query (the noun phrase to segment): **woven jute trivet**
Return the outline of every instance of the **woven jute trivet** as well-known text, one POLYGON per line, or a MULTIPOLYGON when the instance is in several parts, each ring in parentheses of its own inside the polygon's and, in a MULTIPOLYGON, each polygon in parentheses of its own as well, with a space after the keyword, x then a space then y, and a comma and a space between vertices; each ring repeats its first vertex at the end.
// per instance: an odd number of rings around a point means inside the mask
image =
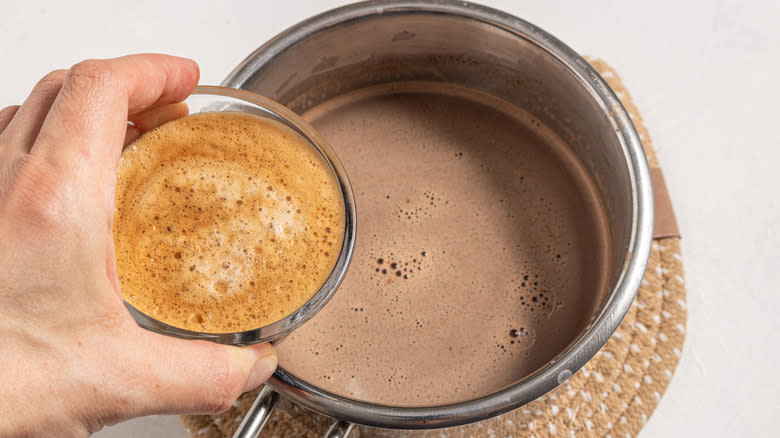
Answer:
MULTIPOLYGON (((520 409, 480 422, 455 428, 408 432, 395 431, 391 432, 365 428, 360 430, 360 436, 469 437, 493 436, 504 437, 523 436, 632 437, 638 434, 660 401, 678 364, 685 335, 686 317, 686 294, 681 257, 679 233, 656 227, 656 235, 643 281, 636 298, 618 329, 601 350, 580 370, 556 389, 520 409)), ((273 413, 261 437, 321 437, 330 422, 328 418, 288 403, 273 413)), ((227 412, 213 416, 185 416, 181 419, 194 438, 219 438, 232 436, 258 392, 254 391, 243 395, 227 412)), ((592 64, 614 90, 630 114, 644 145, 650 167, 658 168, 659 164, 648 132, 635 106, 616 72, 602 60, 591 60, 592 64)), ((656 218, 657 223, 670 223, 676 229, 668 198, 656 193, 656 202, 665 216, 656 218)), ((664 185, 656 180, 656 192, 665 192, 664 185)), ((656 170, 654 177, 661 176, 656 170)))

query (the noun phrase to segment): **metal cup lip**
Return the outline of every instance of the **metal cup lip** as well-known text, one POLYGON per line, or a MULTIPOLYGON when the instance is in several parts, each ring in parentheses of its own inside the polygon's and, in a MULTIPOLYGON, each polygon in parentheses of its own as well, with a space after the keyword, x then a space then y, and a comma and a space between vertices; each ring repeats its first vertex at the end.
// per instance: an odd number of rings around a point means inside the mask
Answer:
MULTIPOLYGON (((125 300, 124 304, 137 323, 142 327, 161 334, 191 340, 206 340, 218 343, 240 346, 279 340, 310 319, 332 298, 345 276, 353 254, 356 237, 356 210, 352 188, 345 170, 339 159, 324 138, 297 114, 280 104, 264 97, 244 90, 220 86, 197 86, 184 103, 200 98, 213 98, 219 101, 221 105, 229 104, 228 112, 236 104, 248 106, 255 110, 295 131, 318 152, 337 180, 345 209, 345 227, 342 246, 335 264, 326 281, 306 303, 295 311, 279 320, 264 326, 244 331, 217 333, 193 331, 169 325, 142 312, 125 300)), ((222 111, 222 108, 212 108, 208 111, 222 111)))
POLYGON ((380 0, 356 3, 321 13, 288 29, 257 49, 235 68, 222 83, 240 89, 257 70, 302 39, 346 22, 384 15, 424 13, 455 16, 473 20, 502 29, 537 46, 564 65, 572 76, 586 89, 613 125, 628 168, 632 198, 632 226, 627 254, 619 277, 596 318, 574 342, 539 370, 507 388, 483 397, 449 405, 420 407, 395 407, 353 400, 320 390, 280 368, 267 384, 292 400, 315 411, 343 420, 374 427, 401 429, 426 429, 456 426, 489 418, 519 407, 539 397, 565 381, 595 355, 615 331, 625 316, 640 286, 651 248, 653 221, 653 195, 649 170, 641 142, 628 114, 613 91, 585 59, 555 37, 531 23, 501 11, 472 3, 451 0, 415 1, 380 0))

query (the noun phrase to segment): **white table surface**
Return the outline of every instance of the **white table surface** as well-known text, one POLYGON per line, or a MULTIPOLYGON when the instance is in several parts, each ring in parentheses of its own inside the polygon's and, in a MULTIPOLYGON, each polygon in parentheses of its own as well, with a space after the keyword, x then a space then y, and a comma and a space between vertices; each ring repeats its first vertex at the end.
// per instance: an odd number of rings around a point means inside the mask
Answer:
MULTIPOLYGON (((780 179, 776 174, 780 160, 780 2, 769 0, 746 2, 736 0, 625 2, 602 0, 559 2, 482 0, 487 4, 538 24, 580 52, 604 58, 622 75, 653 136, 680 222, 689 301, 688 332, 682 359, 668 391, 641 435, 645 437, 690 436, 775 436, 780 422, 780 385, 777 381, 778 348, 780 285, 780 179)), ((200 62, 203 84, 218 84, 247 54, 280 31, 312 15, 345 3, 341 1, 147 1, 50 1, 0 1, 0 59, 2 63, 0 107, 20 103, 38 79, 54 68, 68 67, 84 58, 110 57, 136 52, 161 52, 190 57, 200 62)), ((158 416, 139 419, 102 430, 96 437, 188 437, 176 417, 158 416)))

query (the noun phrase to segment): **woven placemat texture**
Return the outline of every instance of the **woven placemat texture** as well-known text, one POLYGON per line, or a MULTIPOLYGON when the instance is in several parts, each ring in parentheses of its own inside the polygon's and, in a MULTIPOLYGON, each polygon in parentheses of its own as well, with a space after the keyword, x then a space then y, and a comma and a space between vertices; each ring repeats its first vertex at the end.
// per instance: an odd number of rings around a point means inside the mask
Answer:
MULTIPOLYGON (((685 335, 686 317, 686 295, 679 238, 673 237, 654 240, 647 269, 636 299, 616 332, 599 352, 580 370, 556 389, 526 406, 494 418, 461 427, 426 431, 388 431, 366 428, 360 428, 360 437, 383 436, 435 437, 509 437, 522 436, 635 437, 652 414, 668 386, 679 360, 685 335)), ((330 422, 326 417, 287 403, 274 412, 263 432, 262 437, 320 437, 330 422)), ((184 424, 195 438, 219 438, 232 436, 258 391, 244 394, 226 413, 213 416, 182 416, 184 424)), ((659 165, 649 134, 638 111, 617 74, 609 65, 599 59, 590 61, 614 90, 631 116, 643 143, 651 168, 659 165)))

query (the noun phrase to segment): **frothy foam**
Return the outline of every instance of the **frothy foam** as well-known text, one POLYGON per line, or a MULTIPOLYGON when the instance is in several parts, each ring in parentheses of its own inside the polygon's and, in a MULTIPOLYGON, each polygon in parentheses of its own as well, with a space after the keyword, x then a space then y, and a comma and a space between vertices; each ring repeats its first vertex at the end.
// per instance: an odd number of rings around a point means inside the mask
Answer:
POLYGON ((607 232, 605 216, 593 184, 564 142, 532 116, 498 99, 453 86, 428 83, 404 83, 365 89, 319 105, 304 115, 334 147, 349 172, 359 207, 357 243, 351 267, 338 293, 318 315, 279 344, 280 366, 297 377, 333 393, 366 401, 400 406, 437 405, 483 396, 523 378, 557 355, 586 325, 604 297, 607 274, 607 232))
POLYGON ((313 296, 329 276, 341 249, 344 229, 344 206, 338 184, 327 165, 313 148, 297 133, 275 122, 251 115, 239 113, 202 113, 170 122, 144 135, 125 150, 119 163, 114 232, 118 273, 124 298, 137 309, 167 324, 196 331, 233 332, 258 328, 283 318, 301 306, 313 296))

